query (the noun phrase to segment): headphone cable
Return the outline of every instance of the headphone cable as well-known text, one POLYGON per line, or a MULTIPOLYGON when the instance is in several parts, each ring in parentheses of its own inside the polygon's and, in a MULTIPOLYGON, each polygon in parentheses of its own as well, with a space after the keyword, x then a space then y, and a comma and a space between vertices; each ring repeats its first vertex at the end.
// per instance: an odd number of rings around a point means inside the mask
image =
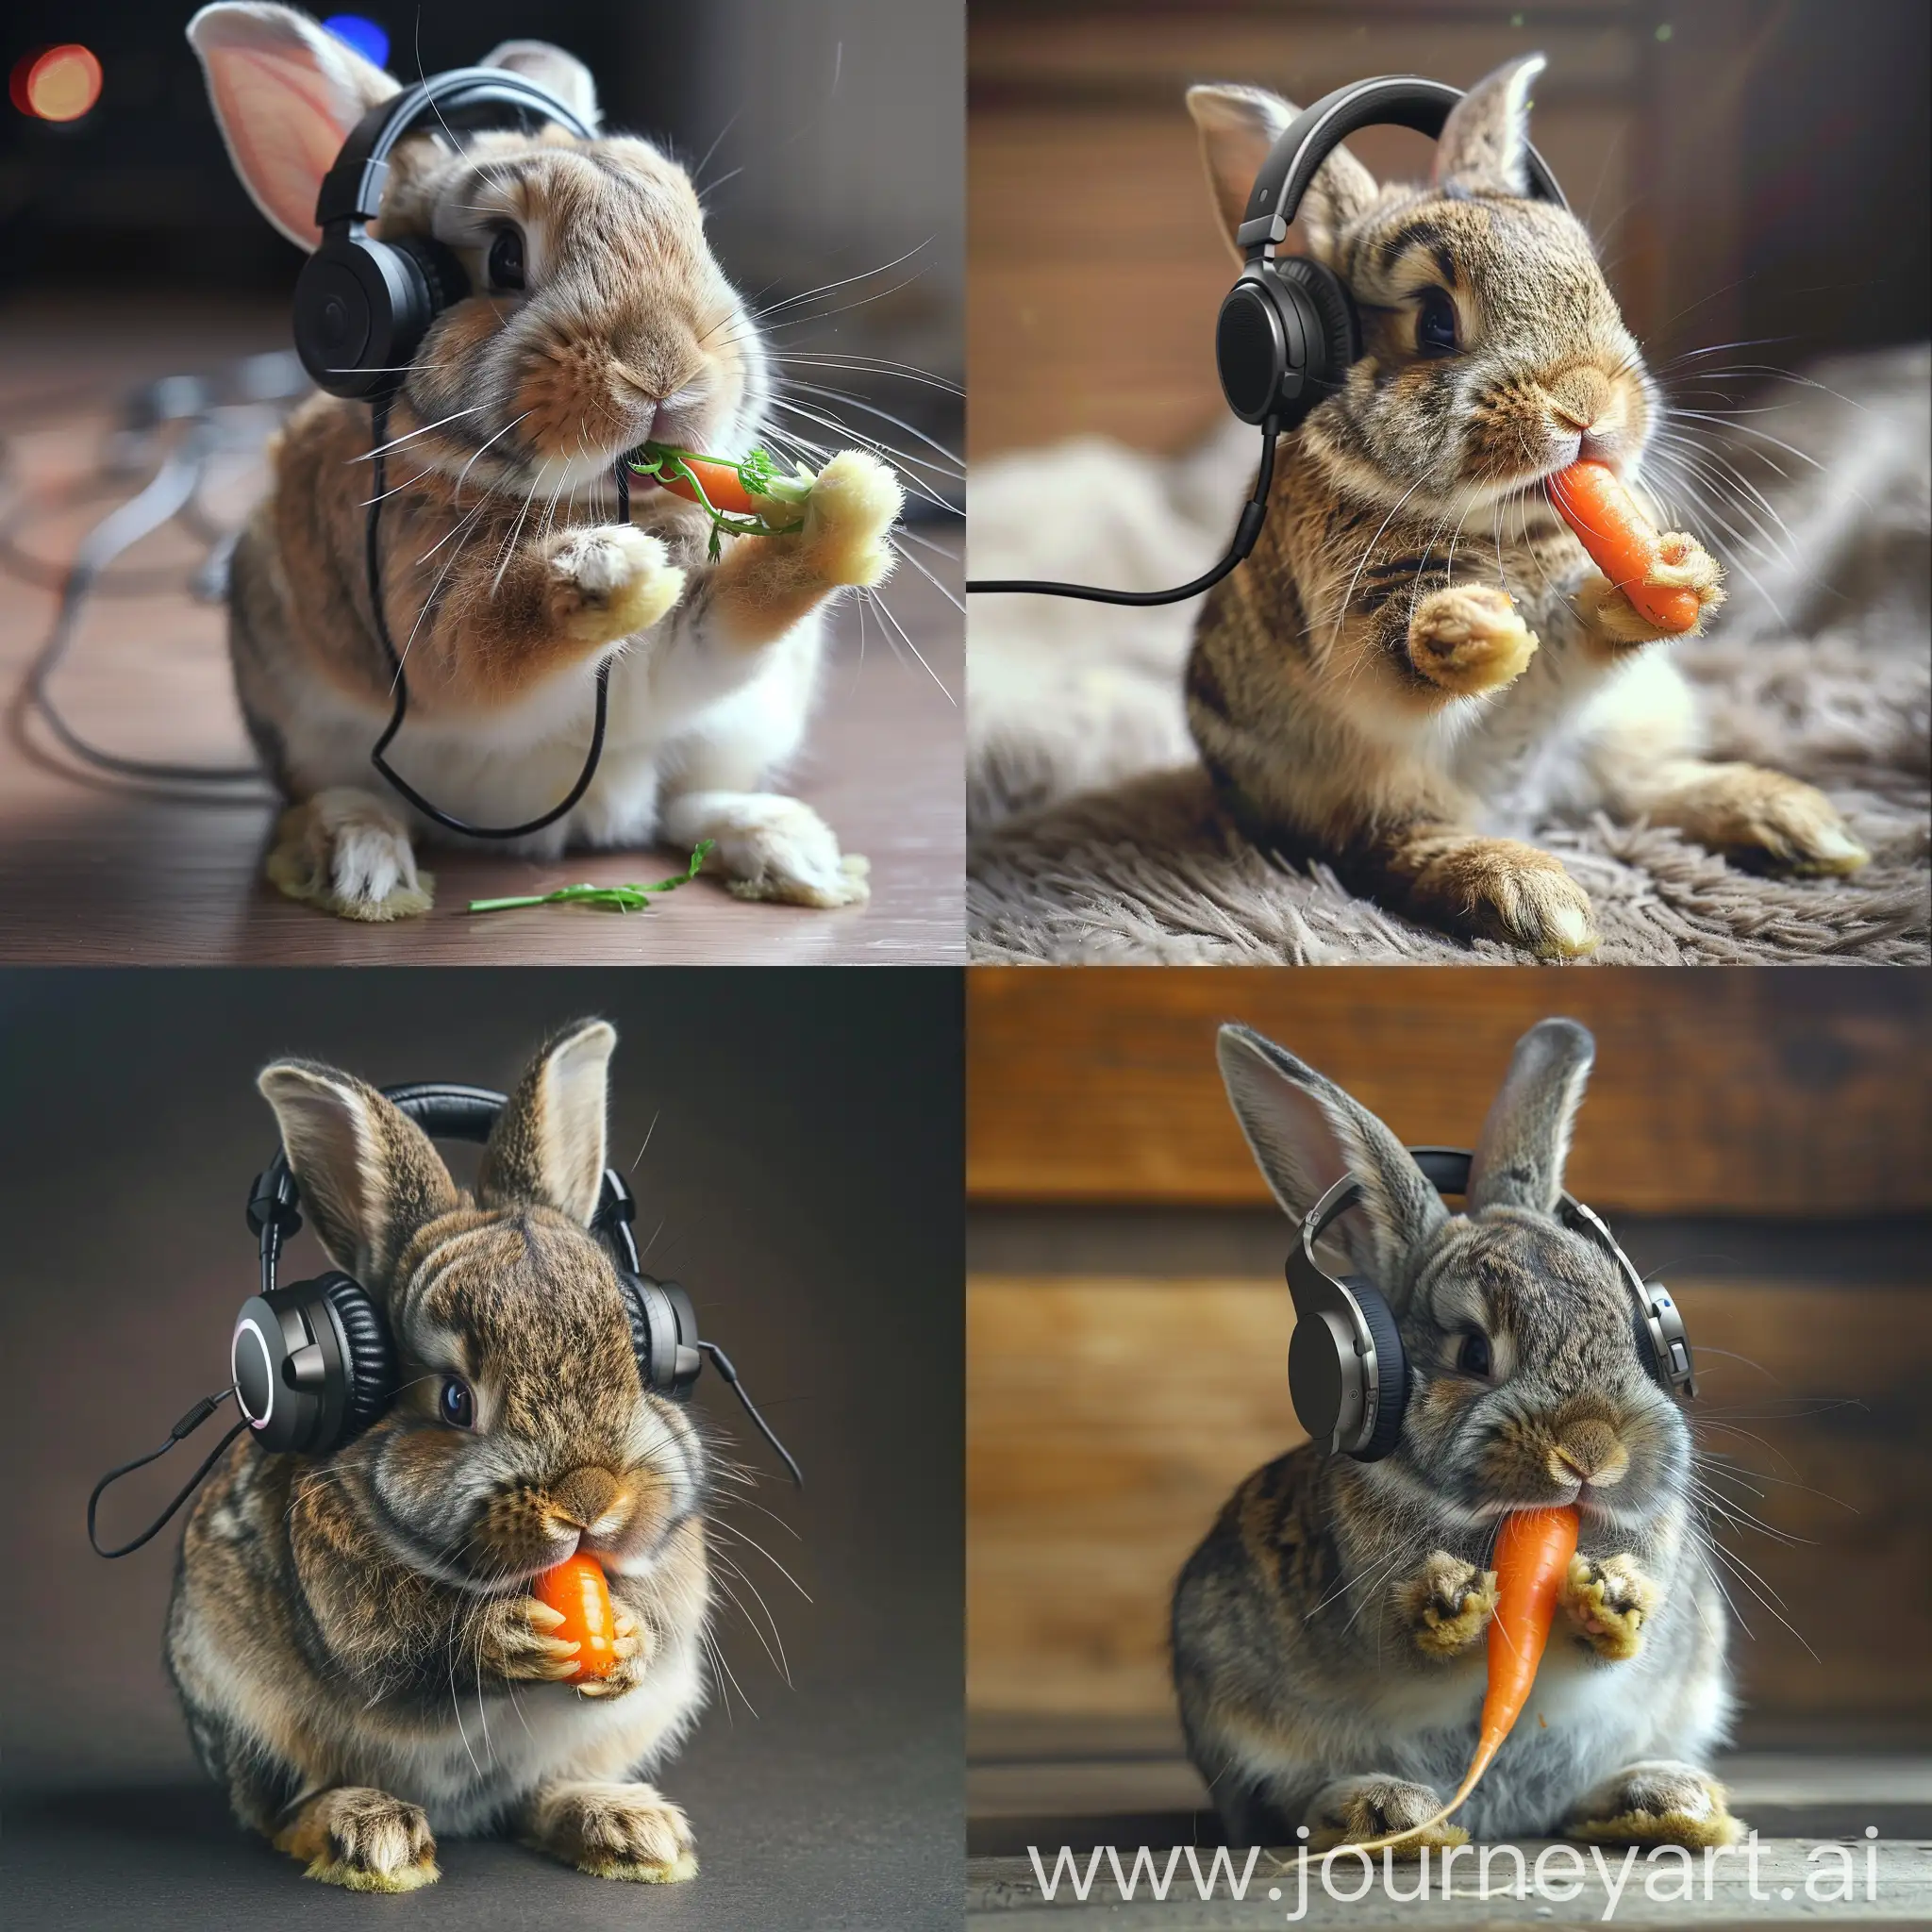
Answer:
POLYGON ((802 1491, 803 1479, 799 1466, 761 1415, 741 1382, 737 1372, 723 1349, 714 1342, 701 1339, 696 1344, 699 1349, 710 1355, 719 1372, 735 1391, 749 1417, 770 1445, 786 1464, 795 1485, 802 1491))
POLYGON ((121 1557, 143 1546, 173 1518, 241 1432, 251 1424, 245 1413, 225 1435, 162 1514, 142 1534, 118 1548, 105 1549, 99 1544, 96 1530, 96 1513, 99 1501, 106 1489, 121 1477, 158 1459, 205 1423, 226 1399, 238 1392, 233 1386, 216 1395, 203 1397, 174 1426, 167 1441, 156 1450, 112 1469, 97 1483, 89 1499, 87 1520, 89 1539, 97 1555, 109 1559, 121 1557))
MULTIPOLYGON (((608 684, 613 658, 607 655, 596 671, 592 731, 583 768, 566 796, 550 810, 520 825, 493 827, 466 823, 434 805, 393 769, 385 754, 408 717, 408 689, 403 664, 388 626, 381 588, 379 525, 386 480, 386 438, 390 395, 386 391, 372 400, 373 489, 365 524, 365 565, 375 629, 391 672, 394 702, 390 721, 372 749, 370 761, 389 785, 415 808, 441 827, 468 837, 490 840, 514 840, 541 830, 567 815, 586 794, 600 764, 607 729, 608 684)), ((630 492, 627 474, 621 457, 614 467, 621 522, 630 522, 630 492)))
POLYGON ((1155 607, 1185 601, 1201 593, 1221 581, 1250 555, 1263 526, 1274 469, 1276 441, 1280 432, 1279 418, 1270 417, 1262 424, 1263 446, 1254 491, 1242 508, 1229 548, 1222 558, 1202 575, 1185 585, 1158 591, 1134 591, 1047 581, 1023 580, 968 580, 963 587, 968 593, 994 594, 1018 593, 1051 595, 1122 606, 1155 607))

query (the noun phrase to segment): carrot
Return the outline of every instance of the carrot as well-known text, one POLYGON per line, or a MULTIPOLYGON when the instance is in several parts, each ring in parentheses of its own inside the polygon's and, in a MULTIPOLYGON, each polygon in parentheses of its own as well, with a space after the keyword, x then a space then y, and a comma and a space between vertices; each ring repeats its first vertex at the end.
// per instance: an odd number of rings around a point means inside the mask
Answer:
POLYGON ((1467 1799, 1507 1739, 1527 1702, 1554 1620, 1558 1591, 1576 1547, 1580 1522, 1574 1507, 1512 1511, 1504 1518, 1494 1551, 1498 1598, 1488 1639, 1488 1679, 1476 1749, 1461 1785, 1441 1811, 1419 1824, 1349 1849, 1374 1850, 1409 1839, 1443 1822, 1467 1799))
POLYGON ((1555 508, 1610 582, 1624 593, 1640 613, 1661 629, 1687 633, 1697 625, 1701 607, 1690 590, 1649 586, 1643 581, 1659 557, 1659 538, 1611 468, 1594 460, 1579 460, 1549 479, 1548 490, 1555 508))
POLYGON ((550 1635, 579 1645, 576 1674, 569 1682, 606 1677, 617 1667, 614 1615, 603 1571, 593 1558, 578 1553, 537 1577, 533 1594, 565 1619, 550 1635))
POLYGON ((631 473, 650 478, 665 490, 702 508, 713 525, 708 555, 716 560, 722 536, 790 534, 803 527, 805 504, 816 480, 803 468, 789 477, 776 470, 764 449, 756 447, 736 462, 662 443, 644 442, 624 459, 631 473))

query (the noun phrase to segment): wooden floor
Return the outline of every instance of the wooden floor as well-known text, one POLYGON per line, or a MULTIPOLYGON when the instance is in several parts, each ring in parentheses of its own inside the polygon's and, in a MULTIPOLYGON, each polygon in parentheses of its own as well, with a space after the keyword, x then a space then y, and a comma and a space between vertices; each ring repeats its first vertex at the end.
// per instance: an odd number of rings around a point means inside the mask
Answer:
MULTIPOLYGON (((282 899, 259 880, 260 857, 275 810, 266 798, 225 804, 140 795, 86 774, 45 750, 45 733, 17 724, 0 745, 0 960, 19 963, 951 963, 963 961, 963 636, 958 611, 909 567, 888 591, 891 608, 932 669, 922 667, 853 604, 841 608, 814 725, 791 785, 872 867, 870 906, 833 912, 740 902, 708 877, 635 916, 555 907, 471 918, 471 899, 546 891, 565 883, 650 881, 678 871, 686 855, 672 852, 579 855, 544 866, 489 853, 425 852, 439 883, 430 917, 377 928, 341 922, 282 899)), ((286 318, 277 311, 166 309, 144 321, 139 340, 96 314, 16 307, 0 316, 0 422, 12 458, 1 517, 26 492, 38 507, 19 540, 36 558, 64 563, 78 534, 113 505, 112 493, 84 491, 119 397, 137 382, 286 343, 286 318)), ((141 758, 222 763, 248 756, 227 679, 222 610, 195 603, 181 587, 199 549, 166 531, 129 556, 162 587, 94 599, 58 687, 65 713, 92 741, 141 758)), ((45 632, 56 601, 52 590, 0 570, 0 684, 10 691, 45 632)), ((240 507, 259 481, 240 467, 224 484, 224 514, 240 507)), ((921 552, 958 595, 958 566, 921 552)), ((958 550, 957 529, 932 533, 958 550)))

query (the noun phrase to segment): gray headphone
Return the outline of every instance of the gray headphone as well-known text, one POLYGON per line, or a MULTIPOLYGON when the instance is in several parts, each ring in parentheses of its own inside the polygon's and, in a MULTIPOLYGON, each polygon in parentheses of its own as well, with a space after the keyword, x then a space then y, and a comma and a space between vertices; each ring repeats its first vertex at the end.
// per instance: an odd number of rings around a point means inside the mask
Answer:
MULTIPOLYGON (((1290 1391, 1298 1421, 1325 1454, 1346 1454, 1364 1463, 1391 1454, 1398 1441, 1409 1389, 1409 1372, 1394 1315, 1382 1292, 1358 1276, 1333 1277, 1316 1261, 1314 1250, 1332 1224, 1362 1200, 1364 1189, 1355 1176, 1345 1176, 1328 1189, 1307 1215, 1286 1260, 1286 1275, 1297 1318, 1290 1347, 1290 1391)), ((1555 1211, 1559 1224, 1594 1243, 1615 1262, 1633 1297, 1640 1351, 1651 1378, 1669 1395, 1688 1399, 1697 1394, 1692 1355, 1681 1313, 1666 1288, 1642 1278, 1594 1210, 1562 1191, 1555 1211)), ((1473 1158, 1468 1150, 1424 1146, 1407 1150, 1426 1179, 1443 1195, 1466 1195, 1473 1158)))

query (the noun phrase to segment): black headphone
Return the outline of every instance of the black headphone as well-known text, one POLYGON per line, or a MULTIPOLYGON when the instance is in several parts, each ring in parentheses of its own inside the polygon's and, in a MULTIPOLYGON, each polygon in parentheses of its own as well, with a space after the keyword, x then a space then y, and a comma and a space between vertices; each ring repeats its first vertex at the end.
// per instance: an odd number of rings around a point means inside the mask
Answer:
MULTIPOLYGON (((1236 240, 1246 258, 1240 275, 1221 306, 1216 329, 1216 363, 1225 399, 1238 418, 1263 427, 1263 448, 1255 491, 1243 509, 1224 558, 1195 580, 1164 591, 1132 592, 1051 582, 1018 580, 969 581, 967 591, 1051 594, 1131 606, 1154 606, 1191 599, 1221 580, 1250 554, 1263 525, 1273 477, 1276 438, 1299 425, 1317 406, 1341 388, 1348 367, 1361 355, 1359 317, 1346 286, 1330 268, 1307 257, 1278 254, 1311 180, 1335 148, 1364 126, 1402 125, 1437 139, 1462 92, 1442 83, 1408 75, 1369 78, 1339 88, 1298 114, 1272 148, 1255 181, 1236 240)), ((1532 195, 1568 208, 1554 175, 1533 146, 1525 149, 1532 195)))
MULTIPOLYGON (((390 631, 381 592, 379 526, 386 484, 385 449, 389 407, 436 315, 471 292, 464 267, 447 247, 428 236, 373 240, 365 225, 378 217, 391 152, 405 136, 432 121, 444 130, 507 127, 527 132, 547 121, 590 141, 598 131, 551 92, 511 70, 465 67, 425 78, 371 109, 352 129, 319 190, 316 217, 324 238, 302 270, 294 295, 293 330, 302 363, 319 386, 334 395, 371 403, 374 474, 365 525, 365 568, 373 622, 391 675, 394 699, 391 719, 371 751, 371 762, 391 788, 425 816, 449 830, 477 839, 512 840, 539 831, 567 815, 586 794, 601 760, 607 726, 609 658, 597 668, 591 738, 579 775, 562 801, 521 825, 495 827, 466 823, 439 808, 392 769, 385 756, 408 716, 408 686, 390 631)), ((629 522, 629 475, 621 458, 614 469, 620 521, 629 522)))
MULTIPOLYGON (((89 1498, 88 1531, 97 1554, 114 1558, 143 1545, 172 1518, 237 1435, 249 1428, 263 1451, 325 1457, 345 1446, 384 1414, 396 1391, 395 1350, 381 1307, 359 1282, 336 1269, 283 1287, 275 1279, 281 1246, 302 1227, 298 1184, 280 1147, 251 1188, 246 1220, 258 1243, 260 1283, 236 1317, 230 1342, 231 1387, 191 1408, 159 1449, 108 1472, 89 1498), (114 1550, 102 1549, 94 1534, 99 1496, 118 1477, 157 1458, 204 1422, 232 1393, 242 1414, 180 1494, 142 1536, 114 1550)), ((685 1403, 708 1354, 756 1425, 802 1488, 799 1467, 755 1407, 724 1349, 699 1336, 691 1300, 679 1284, 642 1274, 631 1227, 636 1203, 621 1174, 607 1167, 590 1227, 609 1252, 623 1297, 641 1384, 650 1393, 685 1403)), ((432 1138, 484 1142, 507 1103, 506 1095, 486 1089, 445 1083, 418 1083, 383 1089, 384 1097, 432 1138)))
MULTIPOLYGON (((1382 1459, 1397 1446, 1409 1388, 1409 1372, 1393 1312, 1380 1291, 1359 1276, 1332 1277, 1315 1258, 1314 1249, 1332 1224, 1362 1199, 1362 1183, 1346 1175, 1324 1193, 1305 1218, 1285 1267, 1297 1319, 1290 1348, 1290 1391, 1298 1422, 1327 1454, 1345 1454, 1363 1463, 1382 1459)), ((1555 1212, 1559 1224, 1593 1242, 1614 1260, 1633 1297, 1640 1351, 1652 1380, 1673 1398, 1696 1396, 1694 1364, 1682 1316, 1667 1289, 1643 1279, 1593 1210, 1562 1191, 1555 1212)), ((1425 1177, 1442 1195, 1464 1195, 1467 1191, 1473 1156, 1467 1150, 1417 1146, 1407 1151, 1425 1177)))
POLYGON ((432 120, 445 128, 512 127, 527 132, 544 122, 558 124, 584 140, 597 132, 550 91, 510 70, 465 67, 423 79, 368 111, 351 131, 319 191, 316 216, 323 241, 302 268, 295 291, 293 325, 297 350, 310 376, 328 393, 357 400, 393 393, 436 315, 470 293, 468 275, 451 250, 433 239, 409 236, 380 242, 368 236, 366 224, 378 218, 390 155, 402 138, 432 120))

